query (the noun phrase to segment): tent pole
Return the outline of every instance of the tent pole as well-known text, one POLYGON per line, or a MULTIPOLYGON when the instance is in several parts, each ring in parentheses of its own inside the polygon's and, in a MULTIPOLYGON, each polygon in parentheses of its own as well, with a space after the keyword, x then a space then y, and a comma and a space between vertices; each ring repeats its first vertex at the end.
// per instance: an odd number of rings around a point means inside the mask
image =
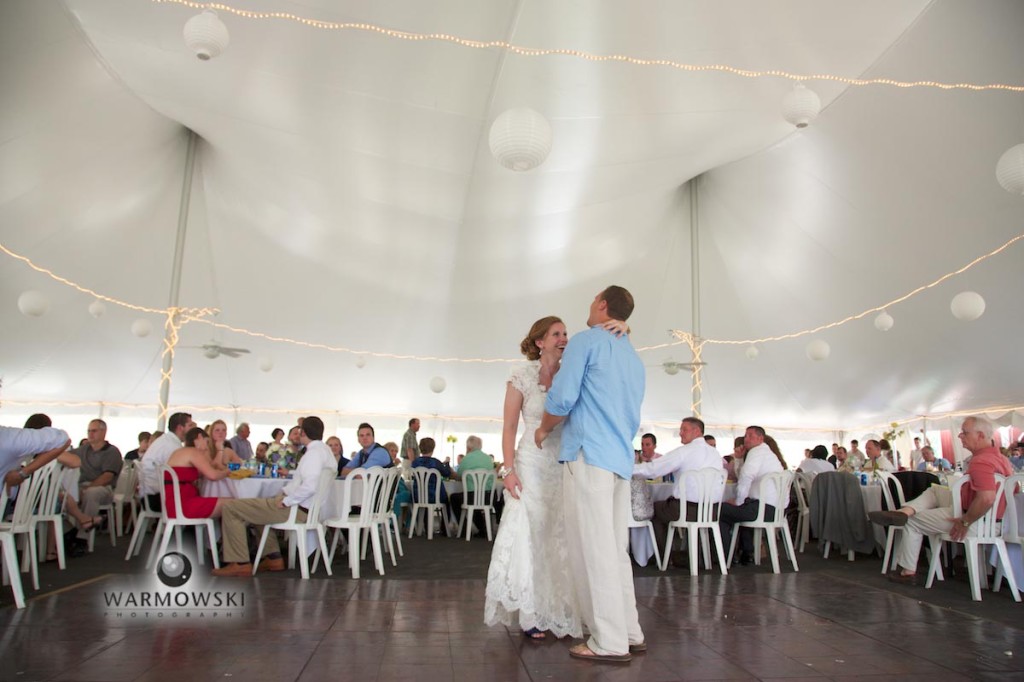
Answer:
POLYGON ((178 330, 181 324, 180 310, 178 308, 184 252, 195 160, 195 150, 198 137, 193 130, 189 130, 178 218, 177 231, 165 332, 157 422, 157 430, 164 431, 167 423, 169 395, 173 365, 174 348, 178 340, 178 330))
POLYGON ((693 364, 691 371, 692 382, 691 395, 691 412, 694 417, 701 418, 702 390, 702 371, 703 363, 700 356, 702 347, 700 336, 700 269, 698 184, 701 176, 697 175, 689 181, 690 217, 691 257, 691 331, 692 337, 690 343, 693 364))

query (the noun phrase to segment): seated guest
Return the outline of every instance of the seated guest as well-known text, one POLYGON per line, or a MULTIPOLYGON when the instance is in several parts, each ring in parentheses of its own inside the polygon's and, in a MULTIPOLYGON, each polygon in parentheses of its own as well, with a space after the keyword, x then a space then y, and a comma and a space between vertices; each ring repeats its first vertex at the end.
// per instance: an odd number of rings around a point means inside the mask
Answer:
POLYGON ((288 444, 281 442, 285 434, 284 430, 280 428, 274 428, 272 431, 272 440, 267 449, 267 462, 270 464, 275 464, 288 453, 288 444))
POLYGON ((343 447, 339 437, 335 436, 331 436, 325 441, 337 463, 337 470, 338 476, 342 476, 343 469, 348 466, 350 460, 344 456, 343 447))
POLYGON ((965 449, 973 453, 966 470, 971 480, 961 488, 962 517, 953 517, 951 497, 947 488, 933 486, 897 511, 869 512, 869 519, 884 526, 894 525, 903 527, 900 544, 896 552, 899 568, 888 575, 893 582, 915 584, 920 549, 924 536, 946 532, 953 541, 959 542, 976 532, 975 522, 997 504, 997 518, 1001 517, 1005 509, 1005 496, 996 497, 996 474, 1006 477, 1014 474, 1009 462, 993 444, 994 424, 983 416, 969 416, 963 422, 959 437, 965 449))
MULTIPOLYGON (((761 490, 762 481, 767 474, 784 471, 785 467, 778 457, 767 445, 764 429, 759 426, 751 426, 746 429, 744 439, 745 453, 743 457, 744 462, 739 475, 735 501, 723 503, 720 514, 720 529, 724 544, 727 548, 731 541, 734 524, 741 521, 751 521, 757 518, 760 498, 766 502, 766 518, 775 518, 776 510, 781 514, 788 503, 788 490, 785 499, 779 500, 775 489, 761 490)), ((744 565, 751 563, 753 556, 753 534, 751 529, 743 529, 739 539, 740 551, 738 563, 744 565)))
POLYGON ((1012 466, 1016 469, 1024 468, 1024 442, 1017 442, 1011 449, 1009 455, 1009 459, 1012 466))
MULTIPOLYGON (((224 566, 213 571, 214 576, 247 577, 253 572, 249 556, 247 525, 252 524, 261 534, 263 525, 285 522, 289 519, 292 507, 298 507, 295 521, 305 521, 307 510, 313 503, 321 472, 326 469, 334 472, 336 465, 332 452, 322 440, 324 428, 321 418, 313 416, 304 418, 300 433, 300 441, 306 448, 306 452, 290 480, 275 498, 227 499, 222 501, 221 510, 224 566)), ((259 570, 274 571, 285 571, 285 563, 280 553, 276 533, 269 533, 264 550, 264 557, 258 566, 259 570)))
MULTIPOLYGON (((107 425, 102 419, 95 419, 89 422, 87 432, 88 436, 86 444, 72 452, 81 459, 79 487, 79 500, 85 517, 95 518, 101 506, 109 505, 113 500, 113 487, 123 465, 122 457, 119 449, 106 440, 107 425)), ((87 537, 87 531, 80 527, 77 539, 84 541, 87 537)))
POLYGON ((269 447, 269 443, 265 442, 261 442, 257 445, 254 456, 256 461, 260 463, 266 463, 267 459, 267 452, 269 447))
POLYGON ((236 428, 236 435, 228 441, 230 447, 240 460, 245 461, 253 459, 254 453, 251 444, 249 440, 250 430, 249 424, 243 422, 236 428))
POLYGON ((850 441, 851 444, 847 454, 846 458, 839 470, 848 472, 859 471, 863 468, 867 459, 864 453, 858 449, 859 441, 854 439, 850 441))
POLYGON ((393 442, 389 441, 383 445, 390 455, 392 459, 394 466, 400 466, 401 461, 399 455, 399 448, 397 444, 393 442))
POLYGON ((227 436, 227 428, 226 423, 222 420, 218 419, 211 424, 207 441, 208 448, 211 460, 215 466, 226 468, 228 464, 233 463, 241 464, 242 460, 238 456, 233 450, 227 436))
POLYGON ((743 457, 745 453, 744 436, 739 436, 734 439, 734 450, 732 454, 723 457, 724 466, 727 472, 727 480, 734 483, 738 478, 739 472, 742 466, 743 461, 743 457))
POLYGON ((950 471, 952 468, 951 464, 943 458, 936 458, 932 447, 927 445, 921 448, 921 456, 922 460, 917 467, 917 471, 929 471, 933 472, 940 471, 950 471))
POLYGON ((865 471, 877 471, 894 472, 896 469, 893 463, 884 455, 880 441, 872 439, 867 441, 865 445, 865 451, 867 458, 862 468, 865 471))
MULTIPOLYGON (((704 422, 696 417, 687 417, 682 420, 679 433, 682 445, 654 460, 634 465, 633 474, 634 478, 651 478, 674 473, 675 485, 672 494, 667 500, 654 502, 654 515, 652 519, 656 539, 663 552, 667 541, 669 524, 681 518, 682 500, 686 500, 686 520, 696 520, 698 495, 698 489, 695 481, 690 481, 685 491, 680 488, 681 475, 687 471, 709 468, 724 469, 723 457, 703 438, 704 422)), ((673 565, 683 565, 685 554, 680 551, 673 559, 673 565)), ((722 491, 718 491, 713 502, 720 504, 722 491)))
POLYGON ((132 461, 141 459, 142 455, 144 455, 152 437, 151 433, 144 431, 138 434, 138 448, 125 453, 124 458, 125 461, 132 461))
POLYGON ((375 440, 375 431, 369 423, 361 423, 357 430, 357 439, 362 449, 354 454, 352 460, 342 470, 342 475, 346 476, 352 471, 356 469, 375 467, 387 468, 393 466, 390 454, 379 444, 375 440))
POLYGON ((845 463, 847 456, 847 449, 843 446, 836 446, 833 455, 828 458, 828 462, 833 465, 834 468, 838 470, 842 469, 845 463))
POLYGON ((171 415, 168 421, 168 431, 159 437, 154 439, 141 461, 140 487, 142 494, 146 495, 150 510, 157 512, 161 511, 161 505, 159 492, 163 484, 162 479, 161 468, 172 454, 183 446, 183 439, 188 431, 196 426, 190 414, 178 412, 171 415))
MULTIPOLYGON (((435 469, 440 473, 442 480, 452 478, 452 471, 450 465, 433 457, 433 453, 436 446, 434 439, 430 438, 424 438, 419 441, 420 456, 412 461, 412 469, 423 468, 435 469)), ((440 488, 441 503, 448 504, 447 492, 443 483, 440 488)), ((435 504, 435 491, 432 487, 428 491, 427 501, 435 504)), ((414 477, 413 484, 413 496, 414 500, 420 500, 417 484, 414 477)))
POLYGON ((704 439, 708 445, 712 447, 717 449, 717 443, 716 439, 713 435, 707 434, 704 437, 704 439))
POLYGON ((824 445, 818 445, 810 451, 810 456, 802 461, 796 471, 812 474, 835 471, 835 467, 827 461, 828 451, 824 445))
MULTIPOLYGON (((201 479, 212 480, 220 480, 229 476, 226 466, 216 464, 210 460, 208 438, 202 428, 194 427, 185 434, 185 447, 176 450, 168 459, 166 465, 174 470, 178 476, 183 518, 220 518, 223 501, 229 498, 202 497, 198 485, 201 479)), ((178 513, 175 507, 172 479, 165 472, 164 479, 165 495, 168 517, 177 519, 178 513)))
MULTIPOLYGON (((464 476, 470 471, 477 470, 494 472, 494 460, 492 456, 482 451, 482 441, 478 436, 472 435, 466 439, 466 453, 459 463, 457 469, 451 476, 456 479, 464 481, 464 476)), ((493 484, 488 484, 487 489, 486 500, 493 503, 499 523, 504 504, 502 495, 494 496, 493 484)), ((450 498, 450 507, 457 520, 461 514, 465 499, 465 493, 453 493, 450 498)), ((478 528, 483 528, 481 512, 476 512, 472 521, 478 528)), ((467 481, 465 485, 466 492, 473 490, 472 483, 467 481)))

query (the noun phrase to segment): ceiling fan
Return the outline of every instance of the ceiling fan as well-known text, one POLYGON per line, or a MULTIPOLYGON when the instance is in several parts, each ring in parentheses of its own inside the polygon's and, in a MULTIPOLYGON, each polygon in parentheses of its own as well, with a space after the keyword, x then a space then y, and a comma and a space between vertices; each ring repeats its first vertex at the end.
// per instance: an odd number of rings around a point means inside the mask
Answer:
POLYGON ((667 359, 658 365, 652 365, 654 366, 661 367, 666 374, 671 375, 676 375, 682 370, 692 371, 696 367, 708 364, 704 362, 678 362, 671 359, 667 359))
POLYGON ((241 348, 227 347, 222 345, 216 341, 211 341, 197 347, 202 349, 204 356, 210 359, 215 359, 221 355, 232 358, 237 358, 244 354, 250 353, 250 349, 241 348))

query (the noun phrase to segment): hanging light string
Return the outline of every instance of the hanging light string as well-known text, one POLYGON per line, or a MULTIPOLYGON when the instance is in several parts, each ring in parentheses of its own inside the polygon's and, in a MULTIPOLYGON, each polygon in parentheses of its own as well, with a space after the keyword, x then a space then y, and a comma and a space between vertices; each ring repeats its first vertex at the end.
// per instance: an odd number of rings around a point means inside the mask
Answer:
POLYGON ((1024 92, 1024 85, 1003 84, 947 83, 932 81, 903 81, 886 78, 853 78, 832 74, 797 74, 781 70, 759 70, 743 69, 724 64, 691 64, 665 59, 651 59, 619 54, 599 54, 583 50, 564 48, 537 48, 520 46, 503 40, 475 40, 444 33, 422 33, 396 30, 373 24, 358 22, 337 22, 312 19, 286 12, 261 12, 241 9, 218 2, 201 3, 190 0, 150 0, 160 4, 175 4, 195 9, 209 9, 251 20, 282 20, 294 22, 316 29, 340 31, 363 31, 395 39, 418 42, 443 42, 473 49, 488 50, 496 49, 526 57, 564 56, 594 62, 614 62, 643 67, 665 67, 687 72, 720 72, 751 79, 766 78, 781 78, 797 82, 816 81, 828 81, 850 86, 887 86, 901 88, 935 88, 943 90, 964 90, 975 91, 998 90, 1013 92, 1024 92))
MULTIPOLYGON (((855 315, 851 315, 843 319, 818 326, 814 328, 776 336, 742 340, 702 339, 700 344, 737 345, 752 345, 792 339, 814 334, 852 322, 894 306, 963 273, 978 264, 997 255, 1019 241, 1024 240, 1024 233, 1009 240, 997 248, 985 254, 978 257, 955 271, 950 272, 927 284, 919 287, 889 302, 866 310, 855 315)), ((670 345, 692 344, 692 336, 687 332, 679 330, 671 330, 672 334, 681 340, 670 345)))

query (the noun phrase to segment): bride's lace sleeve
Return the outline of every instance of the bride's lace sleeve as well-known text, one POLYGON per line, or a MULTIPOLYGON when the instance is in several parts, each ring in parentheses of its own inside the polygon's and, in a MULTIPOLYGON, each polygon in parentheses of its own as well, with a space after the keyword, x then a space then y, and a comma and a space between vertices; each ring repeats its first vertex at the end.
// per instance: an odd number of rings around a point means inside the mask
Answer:
POLYGON ((529 386, 529 374, 530 366, 527 364, 521 364, 515 366, 511 371, 508 380, 509 383, 524 396, 528 394, 529 386))

